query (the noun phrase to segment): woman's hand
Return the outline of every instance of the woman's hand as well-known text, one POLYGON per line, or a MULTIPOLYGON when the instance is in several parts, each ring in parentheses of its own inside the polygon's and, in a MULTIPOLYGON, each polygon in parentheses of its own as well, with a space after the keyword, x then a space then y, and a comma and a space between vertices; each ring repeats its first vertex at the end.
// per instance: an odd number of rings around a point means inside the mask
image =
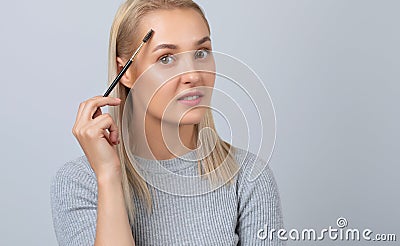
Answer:
POLYGON ((100 96, 96 96, 80 103, 75 123, 72 130, 73 135, 75 136, 82 148, 88 160, 98 179, 112 179, 115 181, 121 181, 121 172, 120 161, 115 146, 120 142, 118 134, 118 128, 109 113, 102 114, 100 107, 107 105, 116 106, 120 104, 121 100, 117 98, 113 98, 100 96))

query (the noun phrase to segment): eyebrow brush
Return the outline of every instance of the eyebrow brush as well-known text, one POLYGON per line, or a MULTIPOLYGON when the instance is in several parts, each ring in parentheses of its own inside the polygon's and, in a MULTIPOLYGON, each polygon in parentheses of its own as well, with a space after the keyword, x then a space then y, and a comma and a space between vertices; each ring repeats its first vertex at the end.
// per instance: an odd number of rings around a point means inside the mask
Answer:
POLYGON ((117 76, 104 94, 103 97, 107 97, 108 96, 119 81, 121 78, 125 73, 131 64, 133 60, 136 56, 142 47, 152 36, 154 32, 151 28, 150 30, 143 39, 142 42, 138 48, 137 48, 132 56, 127 62, 121 71, 117 76))

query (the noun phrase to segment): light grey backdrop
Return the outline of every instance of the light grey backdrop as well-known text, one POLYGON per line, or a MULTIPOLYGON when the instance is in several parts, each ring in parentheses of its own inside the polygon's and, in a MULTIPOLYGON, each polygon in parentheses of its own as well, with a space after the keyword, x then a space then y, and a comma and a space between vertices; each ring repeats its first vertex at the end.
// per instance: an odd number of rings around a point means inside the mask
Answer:
MULTIPOLYGON (((400 237, 399 159, 400 117, 400 56, 399 1, 336 0, 332 1, 307 0, 279 1, 208 1, 197 1, 205 10, 211 24, 214 49, 237 57, 254 69, 264 82, 274 102, 277 119, 277 140, 271 163, 280 189, 286 229, 300 229, 308 228, 321 229, 336 225, 336 219, 341 216, 347 218, 350 227, 362 229, 369 228, 378 233, 395 233, 400 237)), ((1 200, 0 245, 56 245, 50 212, 49 187, 50 178, 63 163, 83 154, 71 131, 79 103, 92 96, 101 94, 106 90, 108 35, 112 20, 120 1, 32 1, 4 1, 0 10, 2 94, 1 126, 2 130, 0 184, 1 200)), ((327 240, 320 242, 290 242, 290 245, 382 245, 377 243, 332 241, 327 240)))

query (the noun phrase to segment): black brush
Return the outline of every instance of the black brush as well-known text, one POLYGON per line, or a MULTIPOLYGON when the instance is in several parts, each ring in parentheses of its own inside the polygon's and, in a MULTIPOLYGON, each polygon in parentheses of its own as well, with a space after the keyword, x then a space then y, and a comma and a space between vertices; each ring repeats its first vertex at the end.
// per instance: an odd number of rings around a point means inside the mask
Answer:
POLYGON ((152 29, 146 34, 146 35, 143 39, 141 44, 140 45, 135 51, 131 58, 129 59, 121 71, 117 76, 104 94, 103 97, 107 97, 108 96, 119 81, 131 64, 133 60, 138 53, 142 47, 152 36, 154 32, 152 29))

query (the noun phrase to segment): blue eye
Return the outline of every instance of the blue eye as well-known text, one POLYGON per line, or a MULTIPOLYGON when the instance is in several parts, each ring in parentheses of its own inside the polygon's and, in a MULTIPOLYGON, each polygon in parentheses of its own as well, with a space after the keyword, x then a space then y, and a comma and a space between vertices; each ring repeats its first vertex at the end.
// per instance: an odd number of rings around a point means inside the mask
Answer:
POLYGON ((207 57, 209 53, 209 51, 205 49, 200 50, 196 51, 195 56, 195 57, 199 59, 203 59, 207 57))
POLYGON ((166 56, 162 56, 159 60, 162 64, 167 65, 171 63, 174 59, 171 55, 164 55, 166 56))

